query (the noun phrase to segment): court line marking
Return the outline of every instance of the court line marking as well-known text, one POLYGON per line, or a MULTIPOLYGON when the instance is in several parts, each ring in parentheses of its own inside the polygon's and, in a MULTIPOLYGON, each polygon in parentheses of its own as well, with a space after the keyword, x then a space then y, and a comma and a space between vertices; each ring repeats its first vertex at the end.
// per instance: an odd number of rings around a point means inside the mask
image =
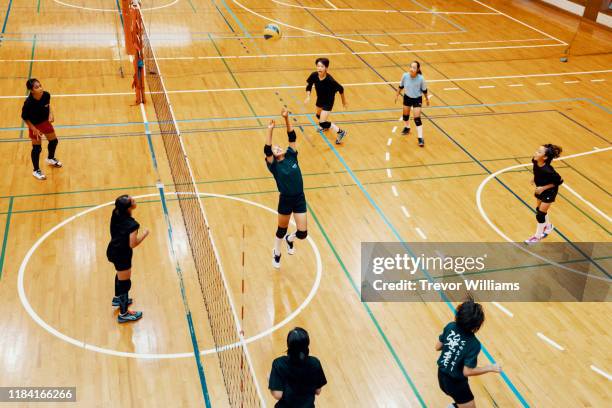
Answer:
POLYGON ((480 5, 496 12, 514 21, 535 31, 547 37, 559 42, 561 44, 567 46, 568 44, 549 34, 517 19, 492 7, 485 4, 478 0, 472 0, 480 5))
MULTIPOLYGON (((38 247, 53 233, 67 224, 84 215, 104 207, 114 205, 114 200, 87 209, 62 221, 50 229, 36 241, 26 254, 19 268, 18 275, 18 294, 22 305, 31 318, 40 326, 48 332, 61 340, 81 348, 98 353, 122 357, 149 359, 165 359, 193 357, 193 352, 181 353, 142 353, 124 352, 100 347, 75 339, 60 332, 44 321, 32 308, 25 293, 24 284, 25 271, 30 259, 38 247)), ((270 328, 256 335, 244 339, 244 343, 248 344, 267 336, 284 326, 296 317, 313 299, 320 285, 322 274, 322 263, 319 250, 315 242, 308 235, 307 240, 314 252, 316 260, 316 277, 310 292, 301 305, 284 319, 270 328)), ((212 193, 199 192, 199 196, 222 198, 242 202, 265 210, 277 215, 275 210, 258 203, 238 197, 212 193)), ((241 341, 215 349, 201 350, 200 355, 214 354, 218 351, 224 351, 242 345, 241 341)), ((134 196, 135 198, 158 197, 159 193, 134 196)), ((165 195, 176 195, 176 192, 166 192, 165 195)), ((296 224, 291 220, 292 225, 296 224)))
POLYGON ((560 345, 549 338, 540 332, 538 332, 536 333, 538 337, 551 345, 557 349, 561 351, 562 351, 566 350, 560 345))
MULTIPOLYGON (((606 214, 601 210, 594 205, 592 203, 585 199, 578 193, 566 183, 565 182, 561 185, 563 186, 573 194, 580 200, 604 218, 610 223, 612 223, 612 218, 606 214)), ((598 150, 600 149, 595 149, 598 150)))
POLYGON ((391 146, 392 142, 392 138, 388 138, 387 145, 387 146, 391 146))
POLYGON ((424 233, 421 228, 417 227, 415 229, 418 234, 421 238, 425 240, 426 238, 427 240, 427 236, 424 233))
POLYGON ((397 129, 397 126, 394 126, 392 130, 392 133, 395 133, 397 129))
POLYGON ((378 9, 364 9, 342 8, 338 8, 327 0, 324 0, 334 8, 319 7, 296 5, 276 0, 270 0, 273 2, 283 6, 308 10, 338 12, 353 12, 376 13, 387 13, 424 14, 456 15, 500 15, 500 13, 492 12, 476 12, 446 11, 431 11, 409 10, 378 9))
POLYGON ((410 218, 410 215, 407 209, 403 204, 401 207, 401 209, 406 218, 410 218))
MULTIPOLYGON (((74 8, 88 11, 105 12, 112 12, 116 13, 118 12, 117 8, 111 9, 92 8, 90 7, 80 6, 64 2, 60 0, 53 0, 54 2, 59 4, 70 8, 74 8)), ((170 3, 163 5, 154 7, 144 8, 140 9, 143 11, 150 11, 157 10, 169 7, 174 5, 179 2, 179 0, 175 0, 170 3)))
MULTIPOLYGON (((570 72, 531 74, 511 75, 480 77, 449 78, 428 80, 427 83, 436 83, 457 82, 500 79, 547 77, 565 76, 572 75, 588 75, 612 72, 612 68, 607 70, 582 71, 570 72)), ((268 90, 291 89, 303 89, 304 85, 279 85, 277 86, 249 87, 235 88, 200 89, 186 90, 172 90, 166 92, 169 94, 192 93, 204 93, 227 92, 268 90)), ((133 92, 110 92, 108 93, 93 93, 71 94, 53 94, 53 97, 80 97, 103 96, 133 96, 133 92)), ((373 86, 397 84, 397 81, 380 81, 378 82, 354 83, 342 84, 346 87, 373 86)), ((23 99, 24 95, 1 95, 0 99, 23 99)), ((147 94, 153 94, 157 92, 147 92, 147 94)))
POLYGON ((387 170, 387 176, 388 178, 392 178, 392 173, 390 168, 385 169, 387 170))
POLYGON ((527 39, 518 39, 500 40, 496 40, 474 41, 459 41, 449 42, 447 43, 451 45, 460 44, 470 44, 491 43, 495 43, 516 42, 520 42, 543 41, 548 41, 551 39, 547 38, 529 38, 527 39))
POLYGON ((594 82, 603 82, 606 80, 604 79, 592 79, 589 81, 594 82))
POLYGON ((400 197, 399 196, 397 189, 395 185, 392 185, 391 187, 393 195, 396 197, 400 197))
MULTIPOLYGON (((501 174, 518 168, 532 166, 532 163, 524 163, 511 166, 504 168, 490 174, 482 181, 477 190, 476 195, 476 201, 477 207, 481 216, 485 221, 498 235, 517 248, 539 259, 552 265, 568 271, 574 273, 594 279, 610 282, 611 280, 607 278, 594 275, 572 269, 542 256, 529 250, 524 243, 517 243, 509 237, 498 227, 491 221, 483 207, 482 200, 482 193, 485 187, 492 179, 496 179, 501 174)), ((608 147, 597 150, 591 150, 566 156, 559 157, 554 161, 561 161, 573 158, 609 151, 612 147, 608 147)))
POLYGON ((391 153, 387 152, 385 154, 385 160, 388 161, 390 160, 390 154, 391 153))
POLYGON ((551 84, 550 82, 540 82, 535 84, 538 86, 548 85, 552 85, 551 84))
POLYGON ((510 317, 514 317, 514 314, 507 309, 507 308, 503 306, 499 303, 495 301, 493 301, 492 304, 494 305, 504 313, 510 317))
POLYGON ((612 381, 612 376, 601 369, 593 365, 590 366, 591 370, 592 370, 605 377, 609 380, 612 381))
POLYGON ((484 86, 479 86, 480 89, 485 89, 494 88, 497 86, 491 85, 482 85, 484 86))
POLYGON ((329 4, 329 5, 335 9, 338 9, 338 7, 337 7, 332 3, 328 0, 325 0, 325 2, 329 4))
POLYGON ((569 81, 563 81, 563 83, 568 84, 580 83, 579 82, 581 81, 576 80, 573 80, 569 81))
POLYGON ((454 90, 458 90, 461 88, 455 87, 449 87, 447 88, 443 88, 443 90, 447 91, 454 90))
POLYGON ((525 85, 523 84, 510 84, 507 86, 512 87, 522 87, 525 85))

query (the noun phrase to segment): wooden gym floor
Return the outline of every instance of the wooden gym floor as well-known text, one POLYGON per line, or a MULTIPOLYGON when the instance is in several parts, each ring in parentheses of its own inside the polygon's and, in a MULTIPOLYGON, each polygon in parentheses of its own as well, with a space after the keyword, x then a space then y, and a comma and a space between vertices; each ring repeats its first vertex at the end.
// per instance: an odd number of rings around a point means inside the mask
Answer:
MULTIPOLYGON (((612 153, 610 149, 612 102, 612 33, 535 2, 522 1, 354 0, 161 0, 145 3, 145 18, 200 190, 219 195, 203 199, 236 305, 245 307, 244 328, 253 365, 268 406, 273 405, 266 383, 272 359, 284 353, 287 330, 299 324, 311 333, 311 353, 321 359, 329 382, 316 402, 320 407, 442 407, 450 402, 437 387, 434 344, 443 326, 453 317, 446 303, 360 303, 359 293, 361 241, 502 242, 502 233, 519 242, 534 232, 532 188, 528 171, 508 172, 486 185, 482 192, 483 214, 476 205, 476 190, 488 174, 528 161, 538 144, 549 142, 563 146, 564 156, 590 152, 555 165, 573 191, 563 187, 550 215, 559 231, 547 240, 610 242, 612 153), (275 227, 276 188, 261 155, 267 121, 285 104, 294 114, 309 211, 309 243, 300 242, 296 257, 284 257, 281 271, 270 268, 270 253, 275 227), (305 78, 314 68, 315 56, 330 56, 332 75, 345 86, 349 105, 345 111, 338 100, 332 118, 350 133, 341 147, 315 131, 312 104, 303 106, 305 78), (394 104, 394 86, 413 59, 419 59, 433 97, 431 107, 424 109, 425 149, 417 148, 415 137, 400 137, 400 104, 394 104), (275 43, 262 40, 261 29, 271 20, 280 24, 285 37, 275 43), (571 41, 569 63, 558 61, 571 41), (498 232, 484 221, 483 212, 494 222, 498 232)), ((77 406, 203 406, 206 387, 215 407, 228 405, 215 353, 203 354, 205 386, 198 375, 192 339, 204 350, 211 349, 211 336, 176 202, 169 196, 167 205, 186 294, 183 299, 156 183, 158 179, 172 192, 172 181, 151 102, 142 113, 130 89, 132 67, 122 46, 122 25, 114 0, 2 0, 0 7, 0 152, 5 164, 0 179, 0 386, 77 386, 77 406), (132 296, 145 317, 137 323, 118 327, 111 303, 114 270, 105 258, 110 206, 82 213, 125 193, 143 197, 134 217, 153 234, 135 251, 132 296), (19 116, 27 77, 38 77, 52 96, 63 169, 46 169, 48 179, 42 183, 31 176, 28 135, 19 116), (183 301, 192 312, 195 335, 190 337, 183 301), (45 232, 61 225, 41 242, 45 232)), ((488 375, 470 380, 479 407, 607 407, 611 399, 611 309, 608 303, 486 303, 487 322, 478 336, 492 358, 502 364, 506 376, 488 375)), ((276 139, 285 144, 284 129, 277 128, 276 139)), ((490 363, 481 353, 479 364, 490 363)))

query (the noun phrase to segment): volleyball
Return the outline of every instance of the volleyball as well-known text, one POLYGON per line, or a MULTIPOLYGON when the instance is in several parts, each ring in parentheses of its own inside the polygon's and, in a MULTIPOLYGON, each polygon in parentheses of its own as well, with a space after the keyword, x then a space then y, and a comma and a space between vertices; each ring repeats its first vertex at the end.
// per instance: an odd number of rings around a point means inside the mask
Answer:
POLYGON ((269 24, 265 26, 264 31, 264 37, 267 41, 271 39, 276 40, 280 38, 282 34, 280 29, 278 25, 274 24, 269 24))

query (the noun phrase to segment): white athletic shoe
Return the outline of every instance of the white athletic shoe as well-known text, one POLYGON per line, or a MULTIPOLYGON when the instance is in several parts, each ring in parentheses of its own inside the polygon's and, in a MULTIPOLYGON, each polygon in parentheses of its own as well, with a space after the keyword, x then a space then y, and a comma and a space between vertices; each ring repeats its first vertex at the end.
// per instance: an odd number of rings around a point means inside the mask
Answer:
POLYGON ((47 164, 53 167, 59 168, 62 167, 62 163, 58 160, 56 158, 48 159, 47 157, 46 162, 47 164))
POLYGON ((35 178, 39 180, 45 180, 46 178, 46 177, 42 172, 40 169, 38 170, 36 170, 32 173, 35 178))
POLYGON ((281 256, 279 253, 278 255, 276 254, 274 248, 273 250, 273 255, 272 266, 277 269, 281 268, 280 267, 280 262, 281 256))
POLYGON ((524 242, 529 245, 535 244, 539 242, 540 242, 541 238, 538 238, 538 237, 534 235, 526 240, 524 242))
POLYGON ((290 242, 288 239, 289 235, 286 235, 284 239, 286 243, 287 247, 287 253, 290 255, 294 255, 295 253, 295 251, 294 242, 290 242))
POLYGON ((346 130, 341 130, 337 135, 337 137, 335 143, 337 144, 341 144, 342 141, 345 136, 346 136, 347 132, 346 130))
POLYGON ((543 232, 543 237, 541 238, 546 238, 549 234, 553 232, 554 228, 553 224, 549 223, 545 225, 543 232))

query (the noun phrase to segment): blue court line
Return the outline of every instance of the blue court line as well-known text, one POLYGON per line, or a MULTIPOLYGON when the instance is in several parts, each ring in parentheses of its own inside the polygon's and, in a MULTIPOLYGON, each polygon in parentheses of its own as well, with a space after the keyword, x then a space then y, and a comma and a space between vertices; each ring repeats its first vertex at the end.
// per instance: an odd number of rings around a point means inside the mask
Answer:
MULTIPOLYGON (((322 132, 318 132, 322 139, 329 147, 357 185, 367 199, 396 238, 404 248, 412 257, 417 257, 408 244, 404 240, 385 214, 360 181, 337 150, 325 136, 322 132)), ((530 406, 503 370, 501 374, 504 381, 519 401, 524 408, 530 406)), ((443 292, 439 292, 440 296, 453 313, 457 311, 448 298, 443 292)), ((482 351, 491 363, 495 364, 495 360, 484 345, 482 343, 482 351)), ((422 268, 421 270, 425 276, 429 281, 433 282, 433 279, 427 270, 422 268)), ((313 126, 317 125, 309 116, 309 118, 313 126)))
MULTIPOLYGON (((167 227, 168 239, 169 239, 171 256, 175 264, 175 269, 178 276, 182 300, 184 307, 195 358, 202 390, 204 400, 206 408, 211 408, 211 404, 205 377, 203 366, 201 360, 199 347, 190 310, 187 300, 183 279, 183 274, 174 249, 174 243, 173 232, 166 201, 163 184, 160 181, 157 186, 167 227)), ((151 134, 148 121, 144 121, 145 131, 149 144, 149 150, 153 161, 153 165, 158 175, 159 173, 156 157, 150 134, 151 134)))
MULTIPOLYGON (((502 106, 522 105, 544 103, 581 102, 586 102, 612 115, 612 111, 588 98, 561 98, 563 99, 539 100, 515 101, 494 103, 474 104, 453 105, 439 106, 431 106, 427 108, 428 110, 447 109, 466 109, 478 107, 502 106)), ((231 121, 250 120, 276 118, 279 115, 259 115, 255 116, 221 117, 184 119, 176 120, 179 123, 216 122, 231 121)), ((84 128, 109 127, 117 127, 135 125, 141 125, 143 122, 113 122, 109 123, 102 123, 71 125, 58 125, 53 127, 59 129, 84 128)), ((372 113, 377 113, 400 112, 402 108, 384 108, 382 109, 371 109, 335 112, 336 115, 354 115, 372 113)), ((0 127, 0 131, 18 131, 27 128, 21 127, 0 127)), ((300 117, 309 117, 309 113, 296 113, 291 116, 300 117)), ((150 120, 149 124, 157 124, 158 122, 150 120)))
MULTIPOLYGON (((492 173, 488 168, 457 141, 453 137, 431 118, 428 118, 431 123, 451 141, 467 155, 477 164, 488 173, 492 173)), ((607 277, 612 278, 612 276, 607 271, 580 248, 557 228, 555 228, 555 232, 571 245, 575 250, 581 254, 588 260, 598 269, 606 275, 607 277)), ((502 181, 497 177, 494 179, 501 185, 524 205, 534 214, 537 212, 531 206, 502 181)))
POLYGON ((8 237, 11 218, 13 205, 14 201, 14 196, 9 197, 9 202, 3 237, 2 247, 0 254, 0 279, 2 278, 3 268, 5 259, 7 243, 8 243, 8 237))
POLYGON ((124 23, 121 8, 119 2, 119 0, 116 0, 116 7, 120 17, 121 25, 123 27, 124 27, 124 23))
POLYGON ((224 7, 231 16, 236 23, 240 28, 248 39, 252 39, 253 38, 249 32, 232 10, 227 4, 225 0, 221 0, 221 4, 222 3, 224 7))

